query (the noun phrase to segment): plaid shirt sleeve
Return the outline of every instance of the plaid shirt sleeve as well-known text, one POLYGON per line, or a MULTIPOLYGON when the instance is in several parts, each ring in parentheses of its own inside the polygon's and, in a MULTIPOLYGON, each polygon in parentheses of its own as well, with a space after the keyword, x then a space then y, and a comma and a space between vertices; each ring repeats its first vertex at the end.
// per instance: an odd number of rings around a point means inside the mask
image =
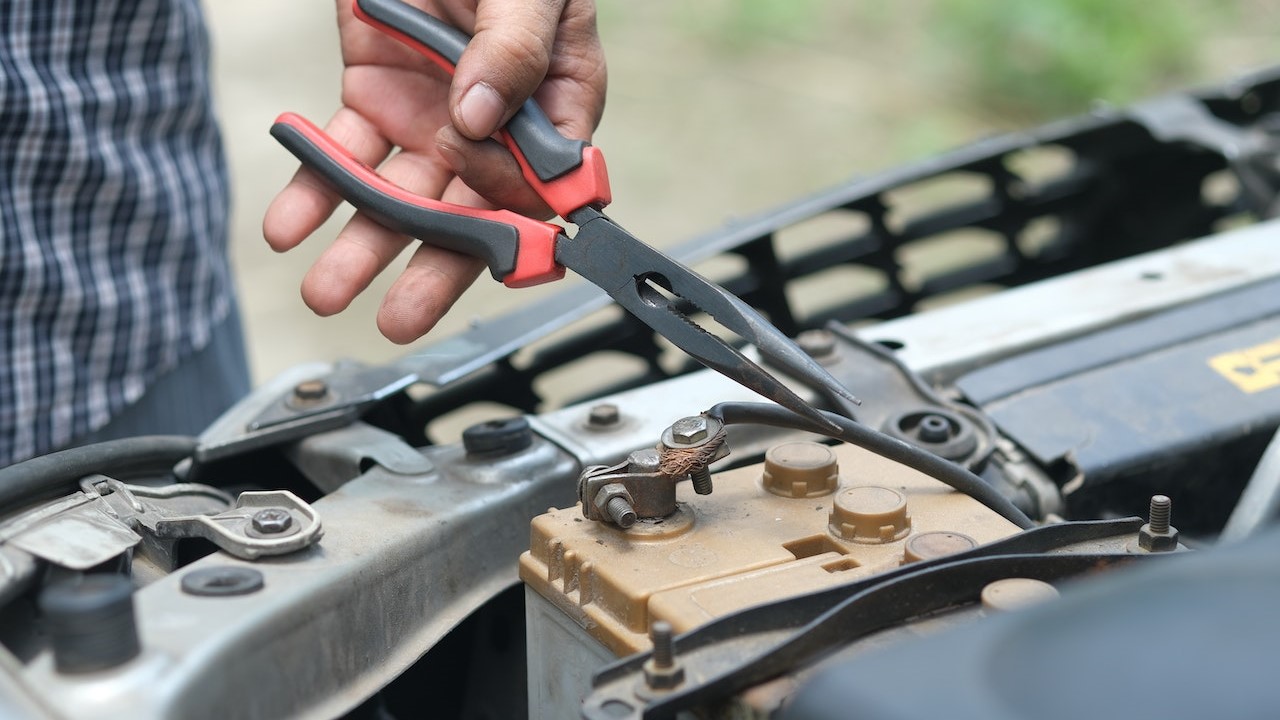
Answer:
POLYGON ((210 332, 229 312, 232 288, 226 253, 228 191, 221 142, 215 122, 208 77, 209 49, 198 0, 1 0, 0 13, 0 466, 52 450, 101 426, 141 395, 154 379, 209 342, 210 332))

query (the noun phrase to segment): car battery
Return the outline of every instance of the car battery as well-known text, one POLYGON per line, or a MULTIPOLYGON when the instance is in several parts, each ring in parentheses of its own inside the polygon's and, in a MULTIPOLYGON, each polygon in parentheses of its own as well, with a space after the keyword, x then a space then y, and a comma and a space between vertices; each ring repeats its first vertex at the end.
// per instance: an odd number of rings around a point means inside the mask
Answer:
POLYGON ((919 472, 852 445, 829 446, 813 442, 790 442, 770 447, 763 463, 717 473, 713 495, 695 495, 689 482, 677 485, 677 511, 665 517, 639 520, 627 529, 585 518, 581 506, 552 510, 532 520, 530 550, 520 557, 520 576, 525 581, 530 703, 536 717, 576 717, 594 672, 617 658, 650 649, 650 624, 665 620, 677 634, 755 604, 819 590, 918 561, 962 551, 1019 532, 1016 526, 975 500, 919 472))

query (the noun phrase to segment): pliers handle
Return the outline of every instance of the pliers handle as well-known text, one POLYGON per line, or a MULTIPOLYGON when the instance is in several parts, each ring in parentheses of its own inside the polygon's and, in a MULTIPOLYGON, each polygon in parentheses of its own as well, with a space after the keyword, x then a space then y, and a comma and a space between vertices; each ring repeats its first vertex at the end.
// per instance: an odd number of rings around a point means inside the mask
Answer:
POLYGON ((485 210, 441 201, 411 193, 383 178, 308 120, 290 112, 277 117, 270 133, 305 166, 316 172, 345 199, 382 225, 431 244, 484 259, 494 278, 511 287, 525 287, 563 278, 565 269, 555 261, 556 244, 562 235, 562 228, 505 210, 485 210))
MULTIPOLYGON (((425 242, 481 258, 486 262, 494 278, 511 287, 526 287, 562 278, 565 270, 555 261, 555 248, 563 229, 502 210, 481 210, 416 195, 390 183, 307 120, 290 112, 276 118, 271 134, 307 167, 321 175, 341 196, 382 225, 425 242)), ((585 207, 603 208, 612 198, 602 153, 587 142, 563 137, 533 99, 527 100, 497 134, 519 163, 526 181, 558 215, 565 217, 585 207)), ((465 33, 399 0, 353 0, 354 16, 408 45, 451 74, 470 39, 465 33)))
MULTIPOLYGON (((572 211, 589 206, 601 209, 611 201, 611 192, 603 156, 599 149, 582 141, 562 136, 534 100, 528 99, 499 132, 499 136, 518 161, 526 180, 553 211, 566 219, 572 211)), ((399 0, 353 0, 353 11, 356 17, 416 50, 451 75, 470 39, 467 34, 399 0)))

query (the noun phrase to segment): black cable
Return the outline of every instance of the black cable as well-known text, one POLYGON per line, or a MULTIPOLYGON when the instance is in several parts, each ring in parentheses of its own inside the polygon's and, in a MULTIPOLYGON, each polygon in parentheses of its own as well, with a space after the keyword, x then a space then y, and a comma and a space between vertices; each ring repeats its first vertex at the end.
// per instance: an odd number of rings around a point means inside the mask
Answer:
POLYGON ((119 439, 59 451, 0 468, 0 512, 8 511, 19 505, 28 504, 71 489, 80 478, 97 473, 113 476, 123 476, 168 471, 179 461, 193 454, 198 444, 196 438, 187 436, 154 435, 119 439))
POLYGON ((963 467, 903 441, 872 429, 834 413, 824 411, 824 415, 841 429, 840 435, 834 435, 816 424, 780 406, 758 403, 729 402, 717 404, 703 414, 726 424, 758 424, 807 431, 834 437, 926 474, 975 499, 1022 529, 1034 528, 1036 524, 1007 498, 979 477, 963 467))

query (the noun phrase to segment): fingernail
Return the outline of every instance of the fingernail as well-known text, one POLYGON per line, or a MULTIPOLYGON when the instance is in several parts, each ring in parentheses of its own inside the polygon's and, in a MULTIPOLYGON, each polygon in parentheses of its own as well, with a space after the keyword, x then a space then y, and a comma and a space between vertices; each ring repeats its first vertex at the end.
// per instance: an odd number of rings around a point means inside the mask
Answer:
POLYGON ((461 174, 465 173, 467 164, 464 156, 456 147, 443 143, 437 143, 436 147, 438 152, 445 161, 451 168, 455 174, 461 174))
POLYGON ((502 99, 494 89, 486 83, 478 82, 465 92, 459 104, 458 111, 459 119, 464 126, 463 130, 473 139, 481 139, 490 135, 496 131, 505 109, 502 99))

